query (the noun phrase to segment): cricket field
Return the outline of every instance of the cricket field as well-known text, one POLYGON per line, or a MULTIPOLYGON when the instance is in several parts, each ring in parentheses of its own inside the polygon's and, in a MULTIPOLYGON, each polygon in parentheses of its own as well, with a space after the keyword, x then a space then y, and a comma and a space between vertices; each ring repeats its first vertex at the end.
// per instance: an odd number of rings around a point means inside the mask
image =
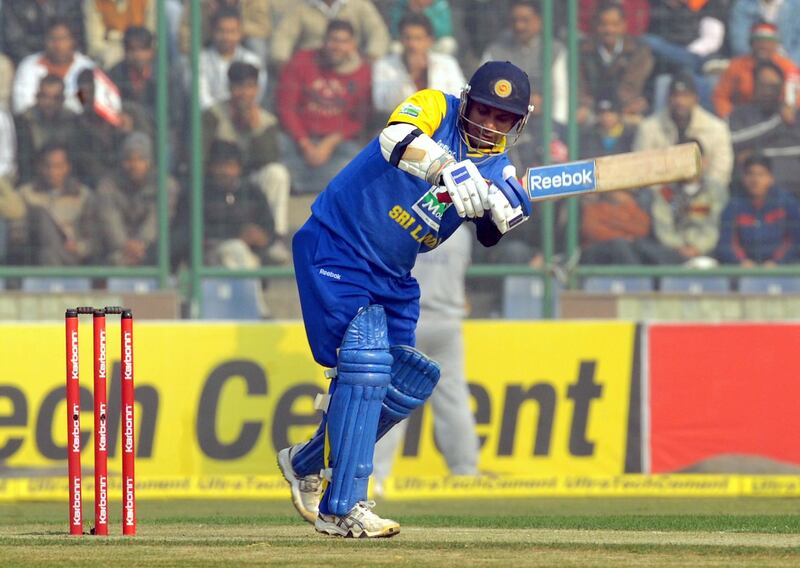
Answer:
MULTIPOLYGON (((401 522, 401 533, 393 539, 347 540, 319 535, 295 514, 287 501, 257 501, 203 500, 141 501, 138 505, 138 536, 131 538, 120 537, 119 502, 112 502, 111 537, 67 536, 67 503, 5 503, 0 506, 0 566, 170 566, 174 565, 207 566, 274 565, 279 566, 586 566, 800 566, 800 499, 762 498, 635 499, 631 498, 552 498, 501 500, 445 500, 380 502, 376 511, 401 522)), ((85 503, 85 514, 91 516, 92 510, 85 503)))

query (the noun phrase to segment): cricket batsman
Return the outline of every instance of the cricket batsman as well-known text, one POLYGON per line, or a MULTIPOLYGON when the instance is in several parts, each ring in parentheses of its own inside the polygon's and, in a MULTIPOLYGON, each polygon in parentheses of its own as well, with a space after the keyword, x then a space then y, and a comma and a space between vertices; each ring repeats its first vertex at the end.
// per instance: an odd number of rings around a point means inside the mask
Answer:
POLYGON ((414 348, 421 290, 410 273, 417 255, 432 250, 449 237, 464 220, 476 223, 477 239, 485 246, 494 246, 505 233, 531 216, 531 205, 505 152, 523 130, 531 110, 529 78, 523 71, 509 62, 491 61, 480 66, 458 98, 435 90, 421 90, 397 106, 384 129, 332 181, 313 203, 310 217, 293 238, 294 265, 307 338, 315 360, 325 368, 330 382, 329 392, 315 401, 324 416, 313 439, 279 451, 278 465, 289 483, 295 508, 318 532, 343 537, 390 537, 400 532, 399 523, 377 516, 367 495, 375 442, 429 397, 439 378, 439 365, 414 348))

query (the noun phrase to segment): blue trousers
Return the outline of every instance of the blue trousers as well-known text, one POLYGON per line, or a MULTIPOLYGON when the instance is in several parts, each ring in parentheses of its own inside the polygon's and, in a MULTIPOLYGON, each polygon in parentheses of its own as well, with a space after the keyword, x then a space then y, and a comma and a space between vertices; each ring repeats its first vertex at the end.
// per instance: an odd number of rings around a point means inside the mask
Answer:
POLYGON ((292 244, 295 273, 307 338, 315 361, 326 367, 335 367, 337 363, 336 351, 340 346, 345 330, 360 308, 373 304, 382 304, 387 318, 389 344, 415 346, 415 330, 419 314, 419 286, 411 275, 396 277, 382 272, 358 254, 351 245, 330 231, 313 216, 294 235, 292 244))

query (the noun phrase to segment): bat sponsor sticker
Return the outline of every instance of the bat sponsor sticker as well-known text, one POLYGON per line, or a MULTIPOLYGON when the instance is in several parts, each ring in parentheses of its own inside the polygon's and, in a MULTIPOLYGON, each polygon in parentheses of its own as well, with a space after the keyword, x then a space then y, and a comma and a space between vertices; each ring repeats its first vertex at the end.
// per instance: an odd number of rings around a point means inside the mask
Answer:
POLYGON ((592 191, 597 188, 595 161, 589 160, 567 164, 553 165, 528 169, 528 191, 531 199, 561 196, 592 191))

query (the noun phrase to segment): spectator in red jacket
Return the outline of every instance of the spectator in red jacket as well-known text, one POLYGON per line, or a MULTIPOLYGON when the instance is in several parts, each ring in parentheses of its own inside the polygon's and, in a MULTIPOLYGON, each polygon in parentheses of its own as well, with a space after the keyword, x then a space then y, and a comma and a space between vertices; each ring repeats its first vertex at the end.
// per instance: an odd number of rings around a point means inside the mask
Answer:
POLYGON ((320 193, 336 173, 356 155, 360 148, 359 138, 366 130, 371 104, 371 67, 359 56, 353 25, 346 21, 333 19, 328 25, 322 47, 317 50, 305 50, 297 52, 283 69, 278 88, 278 112, 283 127, 288 135, 286 160, 291 172, 295 191, 302 193, 320 193))

